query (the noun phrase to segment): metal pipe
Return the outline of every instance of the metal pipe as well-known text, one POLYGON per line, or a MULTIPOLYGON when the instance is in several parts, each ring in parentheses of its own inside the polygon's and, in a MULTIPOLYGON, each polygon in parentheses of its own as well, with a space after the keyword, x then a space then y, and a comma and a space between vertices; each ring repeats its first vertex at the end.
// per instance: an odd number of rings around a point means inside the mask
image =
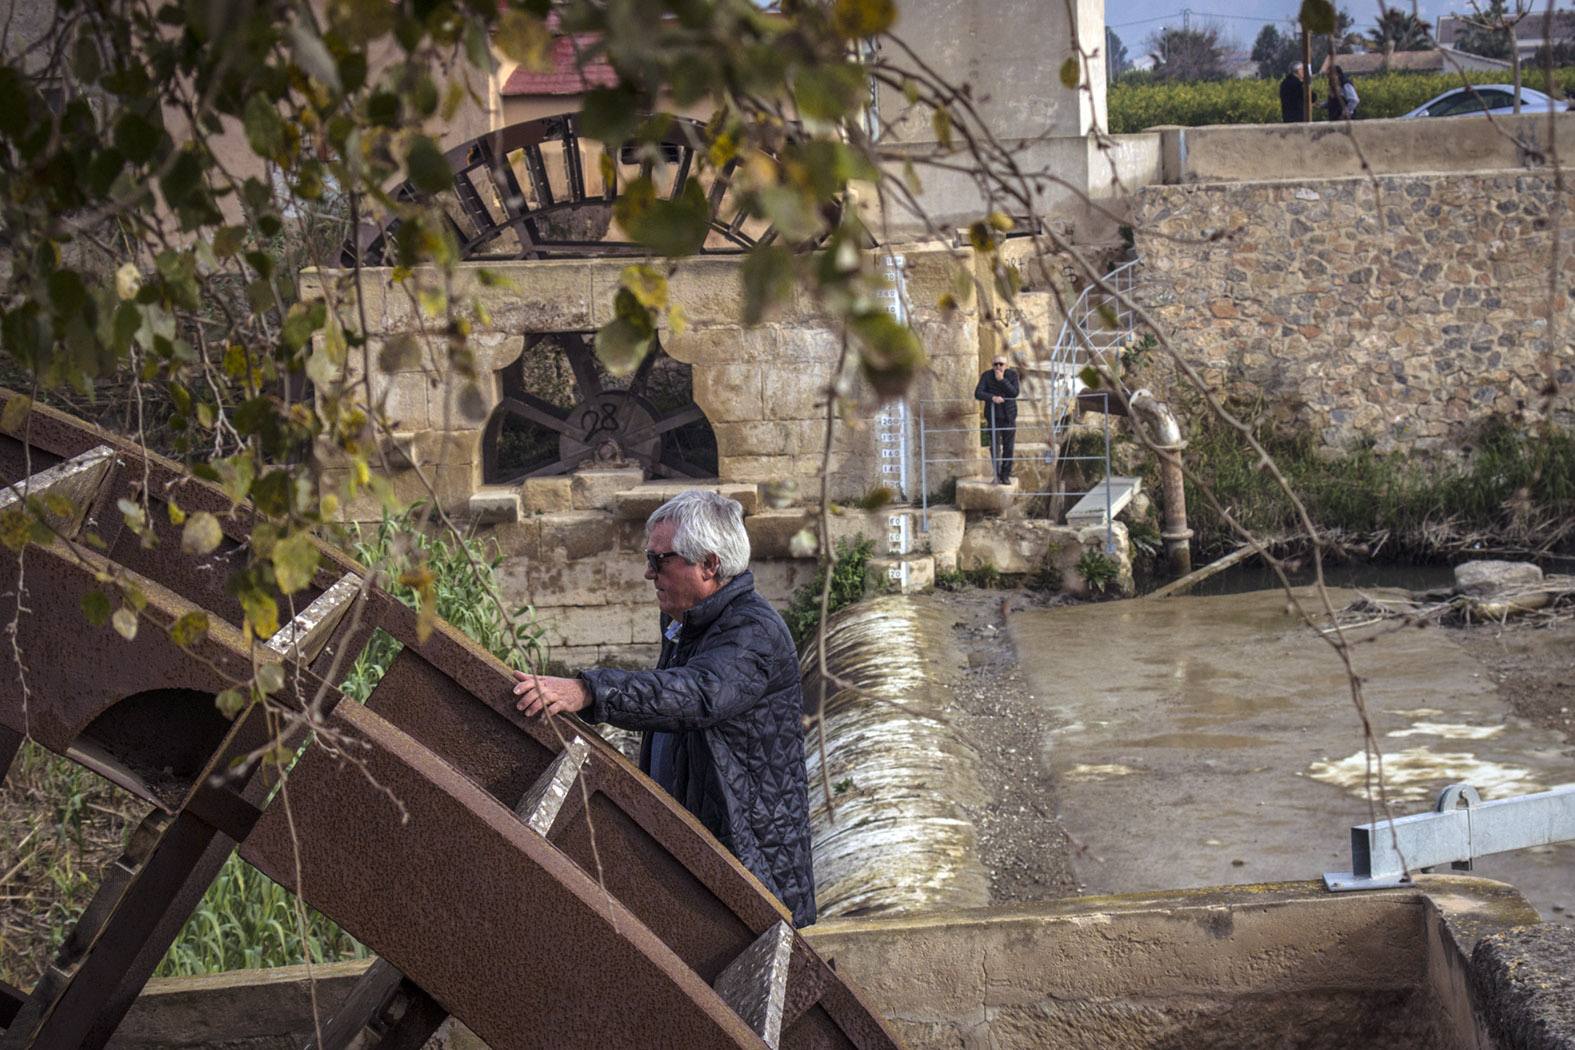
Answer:
POLYGON ((1149 428, 1152 443, 1159 456, 1160 464, 1164 524, 1161 532, 1172 573, 1179 577, 1191 572, 1190 538, 1194 535, 1187 522, 1184 482, 1181 464, 1181 452, 1186 446, 1177 420, 1169 408, 1145 388, 1133 394, 1129 401, 1131 411, 1142 419, 1149 428))

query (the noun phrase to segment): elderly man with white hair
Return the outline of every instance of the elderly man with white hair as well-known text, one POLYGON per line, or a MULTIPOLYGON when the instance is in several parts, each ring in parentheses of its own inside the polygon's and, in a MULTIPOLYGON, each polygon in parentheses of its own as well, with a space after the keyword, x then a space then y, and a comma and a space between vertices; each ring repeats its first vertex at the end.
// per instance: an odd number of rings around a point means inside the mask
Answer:
POLYGON ((789 908, 798 927, 816 920, 804 752, 803 705, 797 652, 783 618, 756 591, 748 567, 750 547, 739 503, 712 491, 690 490, 673 497, 647 519, 646 578, 654 583, 664 637, 658 668, 647 672, 592 668, 571 679, 516 672, 517 708, 529 715, 574 712, 589 720, 643 732, 639 767, 673 796, 789 908))

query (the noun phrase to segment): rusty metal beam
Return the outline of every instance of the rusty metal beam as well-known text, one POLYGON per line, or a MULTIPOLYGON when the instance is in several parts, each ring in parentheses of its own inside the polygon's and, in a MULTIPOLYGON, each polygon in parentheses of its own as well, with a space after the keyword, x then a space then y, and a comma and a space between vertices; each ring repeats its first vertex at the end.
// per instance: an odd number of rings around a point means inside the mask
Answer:
POLYGON ((372 712, 358 705, 339 705, 327 726, 361 757, 358 763, 343 762, 314 745, 298 762, 287 784, 293 830, 276 802, 243 846, 243 856, 305 897, 431 994, 495 1050, 542 1045, 645 1046, 659 1029, 676 1047, 755 1047, 757 1037, 714 991, 591 877, 478 786, 372 712), (443 828, 441 851, 427 836, 443 828), (455 858, 463 858, 464 877, 456 877, 455 858))

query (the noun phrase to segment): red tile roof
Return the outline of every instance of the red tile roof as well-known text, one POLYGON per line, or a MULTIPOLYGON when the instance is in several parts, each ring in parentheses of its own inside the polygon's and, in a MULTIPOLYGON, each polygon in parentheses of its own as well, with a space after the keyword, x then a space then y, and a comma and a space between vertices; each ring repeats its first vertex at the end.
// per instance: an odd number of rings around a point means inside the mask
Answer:
POLYGON ((520 67, 513 72, 500 90, 504 97, 533 96, 559 96, 580 94, 592 88, 615 86, 619 79, 603 55, 587 58, 582 69, 580 59, 598 42, 594 35, 561 35, 555 38, 549 58, 550 68, 542 72, 520 67))

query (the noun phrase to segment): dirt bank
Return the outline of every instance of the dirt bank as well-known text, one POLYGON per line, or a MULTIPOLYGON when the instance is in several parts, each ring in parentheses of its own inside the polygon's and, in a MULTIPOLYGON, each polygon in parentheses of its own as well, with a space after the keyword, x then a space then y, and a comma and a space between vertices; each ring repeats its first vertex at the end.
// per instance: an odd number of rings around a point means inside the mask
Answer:
POLYGON ((1450 631, 1459 643, 1483 664, 1495 682, 1500 696, 1516 715, 1540 727, 1562 733, 1566 744, 1575 745, 1575 620, 1543 625, 1532 622, 1512 622, 1503 626, 1482 625, 1450 631))
POLYGON ((957 727, 971 738, 982 756, 984 785, 993 803, 973 816, 979 832, 982 861, 989 872, 992 903, 1042 900, 1076 894, 1078 888, 1071 861, 1074 846, 1056 818, 1055 786, 1047 764, 1040 759, 1044 728, 1033 704, 1025 702, 1029 690, 1006 626, 1008 616, 1025 608, 1053 605, 1059 601, 1024 592, 968 589, 956 592, 937 592, 928 598, 948 612, 969 665, 955 697, 957 727))

